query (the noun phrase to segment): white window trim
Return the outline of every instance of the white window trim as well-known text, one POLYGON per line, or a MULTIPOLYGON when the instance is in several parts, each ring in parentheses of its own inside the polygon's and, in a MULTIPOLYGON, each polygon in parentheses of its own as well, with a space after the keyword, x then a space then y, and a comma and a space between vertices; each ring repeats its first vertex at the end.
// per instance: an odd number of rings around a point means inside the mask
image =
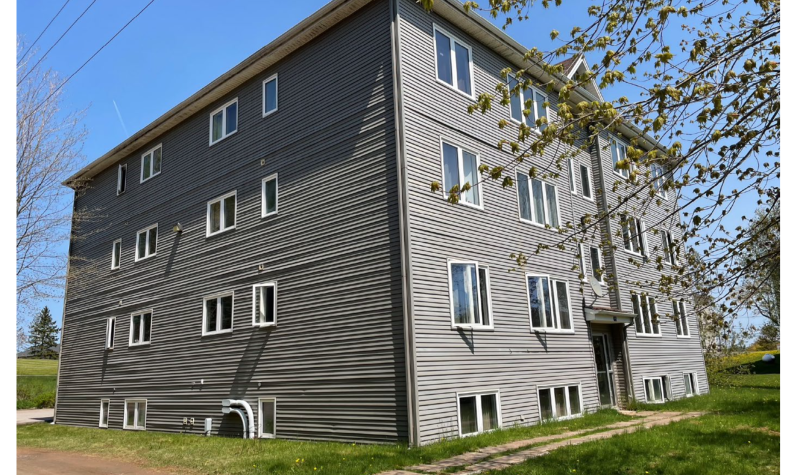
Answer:
POLYGON ((238 114, 239 110, 238 103, 238 96, 213 111, 209 115, 209 147, 220 142, 230 136, 238 132, 238 114), (226 133, 227 119, 227 115, 225 112, 225 108, 235 103, 237 104, 237 110, 236 114, 237 120, 236 129, 230 133, 226 133), (222 110, 222 136, 214 142, 213 138, 213 116, 222 110))
POLYGON ((527 304, 528 322, 531 333, 550 333, 571 334, 575 333, 573 314, 571 303, 570 287, 568 279, 552 279, 550 275, 546 274, 530 273, 525 273, 525 284, 527 300, 527 304), (553 321, 556 327, 552 328, 548 327, 533 327, 530 306, 530 288, 528 282, 529 277, 547 278, 548 282, 548 290, 552 288, 553 282, 561 282, 566 285, 567 295, 567 299, 571 329, 561 329, 560 312, 552 298, 552 290, 547 297, 550 301, 553 321))
MULTIPOLYGON (((640 318, 643 332, 636 331, 636 327, 634 323, 634 332, 637 337, 661 338, 662 334, 661 330, 662 322, 660 318, 656 318, 658 329, 658 333, 648 333, 644 332, 645 327, 644 324, 644 317, 642 313, 641 304, 642 299, 644 298, 648 305, 648 312, 650 312, 649 305, 649 300, 651 297, 654 301, 656 298, 643 294, 631 293, 632 297, 636 297, 639 308, 638 318, 640 318)), ((658 315, 658 309, 657 302, 653 302, 658 315)), ((650 315, 651 321, 651 328, 654 324, 652 322, 652 315, 650 315)))
POLYGON ((153 335, 153 309, 145 309, 134 312, 130 314, 129 327, 129 346, 144 346, 149 345, 153 335), (144 327, 142 319, 140 319, 140 342, 136 343, 133 342, 133 327, 134 329, 133 320, 134 316, 142 316, 148 313, 151 315, 150 322, 150 340, 146 341, 147 342, 143 341, 144 331, 144 327))
POLYGON ((665 171, 664 167, 658 164, 651 164, 650 168, 651 172, 651 179, 657 195, 663 199, 667 199, 668 195, 666 190, 664 189, 664 185, 666 182, 665 171), (661 171, 657 178, 656 176, 656 170, 661 171))
POLYGON ((130 399, 125 399, 123 409, 123 429, 130 430, 146 430, 147 406, 147 399, 137 398, 132 398, 130 399), (139 405, 135 405, 134 410, 134 426, 127 426, 128 404, 129 402, 136 403, 144 403, 145 415, 144 426, 140 427, 136 425, 138 421, 138 417, 139 405))
POLYGON ((121 265, 122 238, 120 238, 115 240, 112 244, 112 254, 111 265, 110 270, 116 270, 120 269, 121 265), (117 255, 116 246, 118 242, 120 246, 119 256, 117 255), (115 268, 115 261, 117 257, 118 257, 119 263, 115 268))
POLYGON ((118 167, 118 173, 117 192, 117 196, 124 194, 127 190, 127 163, 125 164, 120 164, 118 167), (125 189, 120 192, 120 186, 123 182, 122 177, 122 172, 123 168, 125 171, 125 189))
POLYGON ((686 311, 685 306, 685 302, 682 298, 681 300, 677 301, 679 311, 677 325, 682 325, 682 321, 683 317, 680 313, 682 311, 685 316, 686 322, 686 335, 678 334, 676 329, 676 337, 683 339, 691 339, 691 329, 689 323, 689 317, 686 311))
POLYGON ((451 329, 494 330, 494 324, 491 293, 491 280, 489 276, 489 267, 479 265, 478 261, 473 261, 453 259, 447 259, 447 266, 448 291, 449 301, 449 308, 451 319, 451 329), (454 307, 451 268, 451 264, 457 264, 474 265, 476 270, 478 293, 478 307, 477 311, 481 313, 482 321, 486 320, 487 316, 482 315, 482 310, 480 307, 480 268, 486 269, 487 283, 486 282, 487 294, 487 304, 489 312, 488 319, 490 324, 459 324, 455 322, 454 315, 454 307))
POLYGON ((262 197, 261 213, 261 217, 263 218, 271 216, 278 214, 279 208, 279 190, 278 173, 274 173, 262 179, 261 193, 262 197), (275 188, 276 194, 275 207, 275 211, 267 213, 266 208, 266 183, 274 179, 275 181, 275 188))
POLYGON ((623 215, 622 219, 619 223, 622 229, 621 231, 623 240, 623 251, 631 255, 639 257, 649 257, 649 245, 644 222, 639 218, 626 215, 623 215), (628 226, 630 249, 625 247, 624 238, 624 227, 628 226), (632 245, 633 241, 638 235, 637 244, 641 250, 638 253, 634 251, 632 245), (632 226, 635 231, 635 235, 630 234, 630 226, 632 226), (625 223, 622 222, 624 219, 625 223))
POLYGON ((98 427, 103 428, 108 428, 108 421, 103 425, 104 414, 107 418, 110 413, 110 399, 100 399, 100 415, 98 427), (106 402, 108 405, 108 410, 104 411, 103 407, 106 402))
MULTIPOLYGON (((592 248, 596 249, 598 250, 600 266, 603 271, 599 279, 598 280, 600 284, 604 286, 608 284, 605 279, 605 265, 603 252, 602 247, 590 245, 590 268, 591 266, 591 252, 592 248)), ((592 267, 592 275, 594 275, 594 270, 592 267)))
MULTIPOLYGON (((536 93, 538 93, 545 97, 545 101, 548 102, 548 95, 536 86, 531 86, 527 88, 533 91, 533 100, 530 113, 534 115, 534 123, 539 119, 536 98, 536 93)), ((524 92, 522 95, 518 96, 520 100, 520 114, 523 119, 523 123, 514 118, 512 109, 513 105, 513 101, 509 103, 509 118, 511 122, 518 125, 524 123, 525 116, 524 112, 525 108, 524 92)), ((535 125, 530 127, 534 133, 541 134, 541 130, 535 125)), ((549 107, 545 107, 546 116, 548 125, 550 120, 549 115, 549 107)), ((510 83, 506 85, 510 95, 511 93, 510 83)), ((514 76, 514 80, 521 82, 525 79, 520 80, 514 76)), ((521 92, 523 92, 525 88, 521 88, 521 92)), ((573 159, 567 159, 571 161, 573 159)))
POLYGON ((663 378, 668 375, 663 375, 661 376, 646 376, 642 378, 643 382, 644 401, 643 402, 647 404, 664 404, 667 400, 666 388, 662 386, 664 383, 663 378), (662 384, 661 400, 651 401, 647 401, 647 380, 658 381, 661 386, 662 384))
POLYGON ((500 389, 489 389, 491 390, 480 391, 456 392, 457 426, 459 437, 473 436, 478 434, 491 432, 502 429, 503 425, 502 420, 502 414, 500 393, 500 389), (473 433, 462 434, 461 427, 460 400, 463 397, 476 397, 476 407, 478 431, 473 433), (495 395, 496 399, 498 425, 497 429, 483 430, 483 423, 481 401, 481 396, 486 395, 495 395))
POLYGON ((474 100, 475 82, 473 55, 472 48, 466 43, 456 38, 457 37, 434 23, 433 26, 433 33, 432 37, 434 57, 434 75, 436 82, 444 85, 464 96, 474 100), (450 84, 438 78, 438 54, 436 42, 436 33, 437 31, 450 39, 450 54, 451 68, 453 80, 453 84, 450 84), (469 60, 470 92, 466 93, 457 87, 457 65, 455 53, 455 42, 468 50, 469 60))
POLYGON ((675 254, 674 249, 669 246, 669 243, 672 242, 674 248, 674 237, 671 231, 663 229, 659 230, 661 238, 661 246, 665 248, 661 250, 664 258, 669 265, 673 266, 677 264, 677 259, 675 254), (666 248, 665 245, 665 237, 666 239, 666 248))
POLYGON ((259 327, 272 327, 277 326, 277 321, 278 317, 277 310, 278 290, 276 281, 271 281, 253 285, 253 299, 252 322, 252 326, 259 327), (273 287, 274 291, 274 309, 273 307, 274 322, 259 323, 257 319, 257 297, 258 289, 262 287, 273 287))
POLYGON ((139 230, 136 234, 135 251, 135 262, 141 261, 156 256, 158 247, 158 223, 139 230), (149 249, 149 231, 152 229, 156 229, 156 246, 155 244, 156 251, 151 254, 147 254, 141 257, 138 255, 139 245, 139 236, 144 232, 145 240, 145 253, 147 253, 149 249))
POLYGON ((236 229, 237 221, 238 201, 237 189, 207 201, 207 212, 206 237, 215 236, 222 233, 236 229), (224 199, 231 197, 233 195, 235 204, 234 211, 234 222, 232 226, 224 228, 225 218, 224 199), (220 229, 211 233, 211 205, 218 202, 220 203, 220 229))
POLYGON ((696 372, 682 372, 683 378, 684 388, 684 397, 692 397, 696 396, 700 394, 699 389, 699 385, 696 372), (694 392, 690 394, 686 394, 685 387, 685 375, 689 374, 691 379, 694 387, 694 392))
MULTIPOLYGON (((444 143, 457 149, 459 187, 463 187, 466 182, 463 176, 463 152, 467 152, 476 156, 476 167, 479 183, 481 180, 480 168, 481 164, 481 157, 479 153, 469 148, 462 147, 461 145, 457 145, 457 141, 452 140, 444 136, 440 136, 440 160, 443 194, 444 199, 447 199, 449 195, 449 190, 445 189, 445 182, 444 143)), ((459 204, 473 208, 483 210, 484 208, 484 200, 482 192, 483 187, 482 183, 470 184, 472 188, 477 187, 479 203, 478 205, 467 202, 463 197, 463 193, 459 194, 459 204)))
POLYGON ((578 162, 579 176, 581 187, 579 194, 579 196, 585 200, 592 202, 595 202, 595 195, 593 187, 592 176, 592 170, 590 165, 586 165, 578 162), (581 167, 585 167, 587 170, 587 176, 589 188, 589 197, 583 195, 583 180, 581 172, 581 167))
POLYGON ((531 210, 531 220, 523 219, 521 211, 521 205, 518 188, 515 192, 518 205, 518 211, 519 221, 528 224, 558 232, 558 230, 561 226, 561 216, 559 200, 559 196, 560 190, 558 186, 537 178, 531 178, 527 172, 519 172, 515 169, 515 179, 518 172, 521 173, 528 179, 528 187, 531 210), (544 207, 544 214, 545 224, 540 224, 535 221, 534 216, 534 205, 532 180, 540 181, 542 184, 544 207), (553 186, 555 191, 557 219, 558 227, 549 226, 550 214, 546 190, 547 185, 553 186))
MULTIPOLYGON (((629 145, 621 140, 615 137, 611 137, 610 140, 611 147, 618 147, 617 152, 617 156, 621 157, 620 149, 625 149, 625 159, 627 159, 627 148, 629 145)), ((628 176, 624 176, 626 175, 614 165, 616 165, 613 160, 613 153, 612 155, 612 172, 618 176, 624 179, 629 179, 632 172, 632 165, 629 164, 628 171, 628 176)))
MULTIPOLYGON (((278 111, 279 104, 278 97, 279 93, 278 72, 265 79, 262 83, 262 119, 278 111), (266 91, 266 85, 274 79, 276 85, 275 89, 276 93, 275 102, 275 108, 269 111, 266 111, 266 102, 267 98, 266 91)), ((238 105, 237 107, 237 130, 238 128, 238 105)))
POLYGON ((258 399, 258 438, 276 438, 277 430, 277 397, 264 397, 258 399), (273 423, 274 433, 271 434, 262 432, 263 424, 262 402, 269 402, 270 400, 273 404, 273 415, 274 419, 273 423))
POLYGON ((105 349, 110 350, 114 350, 114 340, 116 336, 116 317, 110 317, 105 320, 107 320, 107 324, 105 340, 105 349), (111 322, 114 322, 114 334, 112 339, 111 330, 111 322))
POLYGON ((162 144, 160 143, 141 155, 140 178, 140 184, 150 180, 156 176, 160 175, 161 171, 160 168, 157 173, 153 173, 154 163, 154 152, 161 147, 162 151, 162 166, 163 164, 163 151, 162 144), (144 178, 144 161, 145 157, 151 153, 150 166, 151 175, 147 178, 144 178))
POLYGON ((560 417, 555 417, 551 419, 547 419, 547 421, 563 421, 583 417, 584 409, 584 405, 581 382, 570 382, 572 383, 559 384, 552 386, 545 386, 541 387, 537 385, 535 388, 535 392, 538 406, 540 422, 545 422, 542 416, 541 400, 539 396, 539 390, 549 390, 551 403, 553 406, 550 411, 555 412, 555 399, 554 390, 558 388, 564 388, 566 393, 567 416, 560 417), (568 388, 571 386, 578 386, 578 390, 580 409, 579 414, 572 415, 570 414, 571 410, 569 398, 569 392, 568 388))
POLYGON ((568 158, 567 161, 569 169, 568 172, 568 181, 570 184, 570 192, 575 195, 578 195, 577 183, 576 178, 574 172, 574 166, 575 164, 573 158, 568 158))
POLYGON ((205 336, 229 333, 233 332, 234 325, 235 307, 235 298, 234 291, 230 290, 209 295, 203 297, 203 306, 202 310, 203 314, 202 325, 202 336, 205 336), (207 318, 206 309, 206 302, 209 300, 216 300, 222 297, 226 297, 227 296, 231 296, 231 329, 220 329, 222 320, 220 312, 221 303, 217 300, 217 330, 208 332, 206 330, 206 322, 207 318))

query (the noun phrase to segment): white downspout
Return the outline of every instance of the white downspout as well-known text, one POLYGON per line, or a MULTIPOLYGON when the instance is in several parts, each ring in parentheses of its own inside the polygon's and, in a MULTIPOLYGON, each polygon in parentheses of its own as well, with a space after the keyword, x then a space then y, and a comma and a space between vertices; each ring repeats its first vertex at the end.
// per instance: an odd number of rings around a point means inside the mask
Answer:
MULTIPOLYGON (((223 413, 225 413, 225 408, 231 408, 231 410, 236 410, 235 407, 240 407, 244 409, 247 415, 246 430, 247 435, 246 438, 255 439, 255 430, 253 413, 250 404, 243 400, 233 400, 227 399, 222 401, 223 409, 223 413)), ((244 425, 244 417, 242 417, 244 425)))

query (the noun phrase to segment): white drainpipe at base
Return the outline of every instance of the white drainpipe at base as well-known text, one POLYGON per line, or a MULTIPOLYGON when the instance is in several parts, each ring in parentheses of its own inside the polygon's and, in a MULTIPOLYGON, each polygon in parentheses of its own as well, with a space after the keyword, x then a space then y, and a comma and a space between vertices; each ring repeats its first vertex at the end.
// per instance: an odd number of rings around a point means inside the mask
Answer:
POLYGON ((223 414, 234 412, 238 413, 242 419, 244 428, 244 438, 255 439, 255 434, 254 419, 251 407, 246 401, 241 400, 226 399, 222 401, 222 410, 223 414), (246 421, 242 409, 246 412, 247 417, 246 421))

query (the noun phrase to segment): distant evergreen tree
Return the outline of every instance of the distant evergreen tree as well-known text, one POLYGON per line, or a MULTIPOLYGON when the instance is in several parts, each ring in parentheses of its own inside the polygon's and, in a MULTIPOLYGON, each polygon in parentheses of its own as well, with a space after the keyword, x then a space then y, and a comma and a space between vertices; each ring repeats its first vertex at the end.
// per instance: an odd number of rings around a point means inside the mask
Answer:
POLYGON ((55 351, 55 347, 58 341, 58 335, 59 329, 53 319, 48 307, 44 307, 35 317, 30 327, 28 341, 30 343, 29 350, 32 357, 39 358, 56 359, 59 354, 55 351))

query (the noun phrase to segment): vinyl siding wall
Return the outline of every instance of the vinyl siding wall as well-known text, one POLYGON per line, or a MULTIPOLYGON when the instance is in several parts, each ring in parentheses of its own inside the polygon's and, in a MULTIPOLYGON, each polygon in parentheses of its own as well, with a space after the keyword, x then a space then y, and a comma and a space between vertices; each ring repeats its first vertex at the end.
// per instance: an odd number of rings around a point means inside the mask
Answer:
POLYGON ((204 417, 213 417, 213 433, 236 435, 242 429, 238 416, 221 416, 221 399, 236 398, 248 400, 258 421, 258 397, 277 397, 277 437, 384 442, 407 438, 407 426, 397 194, 389 3, 376 0, 322 36, 121 162, 128 164, 128 191, 116 197, 117 165, 100 173, 77 202, 78 209, 91 209, 96 219, 74 231, 79 238, 72 248, 74 281, 68 289, 58 396, 57 423, 97 427, 101 398, 111 399, 109 428, 122 429, 124 398, 147 398, 147 430, 202 433, 204 417), (234 291, 233 332, 202 337, 203 296, 224 291, 234 291), (236 229, 206 238, 206 201, 233 190, 237 191, 236 229), (278 327, 270 329, 252 327, 253 284, 277 281, 278 327), (209 112, 238 95, 238 132, 209 148, 209 112), (130 313, 143 308, 153 308, 151 344, 129 348, 130 313), (136 230, 159 223, 157 256, 134 263, 136 230), (140 153, 163 142, 162 174, 139 185, 140 153), (261 180, 278 172, 279 214, 261 218, 261 180), (262 80, 279 73, 279 110, 262 119, 262 80), (107 317, 118 318, 114 350, 103 350, 107 317), (112 241, 122 237, 121 269, 110 271, 112 241), (182 417, 195 417, 195 427, 182 426, 182 417), (184 229, 179 235, 171 230, 179 221, 184 229))

